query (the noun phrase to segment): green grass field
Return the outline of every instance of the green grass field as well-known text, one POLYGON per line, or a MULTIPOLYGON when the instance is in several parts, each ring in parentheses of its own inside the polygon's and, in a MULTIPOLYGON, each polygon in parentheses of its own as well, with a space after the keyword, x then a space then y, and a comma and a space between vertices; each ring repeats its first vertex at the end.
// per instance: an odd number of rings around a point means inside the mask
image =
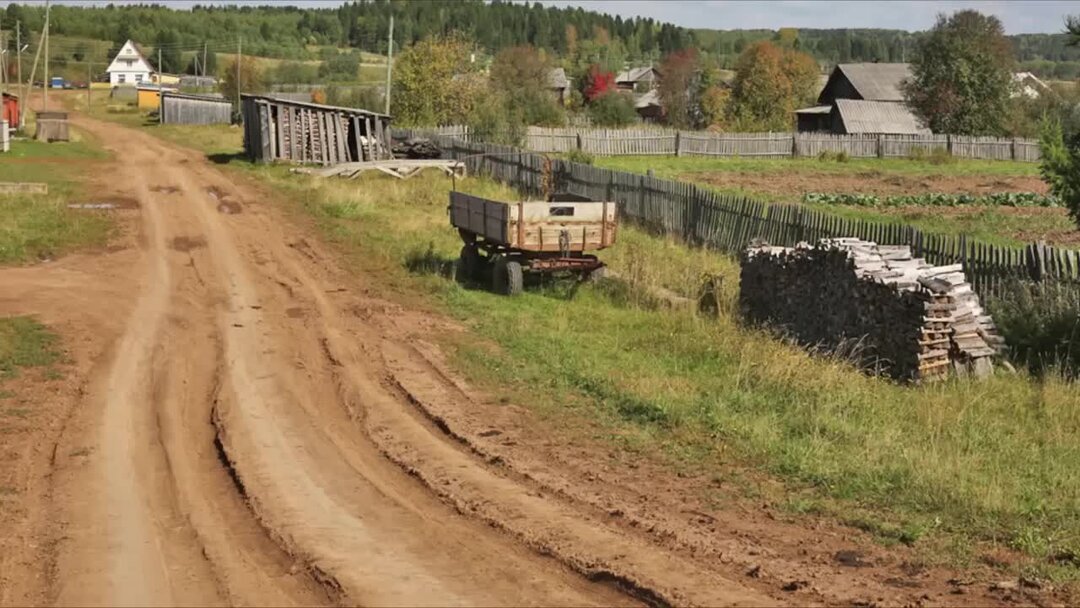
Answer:
POLYGON ((595 157, 595 164, 602 167, 644 174, 651 169, 657 177, 673 179, 686 174, 718 172, 745 172, 782 174, 795 173, 854 174, 876 171, 889 174, 924 176, 951 175, 973 175, 1038 176, 1038 164, 1007 161, 962 160, 949 164, 936 164, 926 160, 859 158, 852 158, 846 162, 826 161, 813 158, 781 158, 777 159, 734 157, 712 158, 661 156, 620 156, 616 157, 595 157))
MULTIPOLYGON (((965 565, 991 546, 1007 546, 1030 556, 1024 567, 1056 580, 1080 579, 1080 568, 1053 557, 1080 551, 1080 394, 1074 385, 1052 374, 1041 378, 1003 373, 981 382, 959 379, 931 386, 909 387, 866 376, 844 361, 811 355, 764 332, 743 327, 731 313, 738 282, 737 265, 726 256, 695 250, 626 226, 605 258, 626 280, 576 288, 560 282, 512 299, 462 287, 444 276, 461 246, 445 215, 449 179, 429 174, 405 182, 373 176, 356 180, 321 180, 290 174, 286 167, 256 167, 238 160, 228 166, 280 191, 286 209, 312 219, 349 264, 383 285, 383 291, 457 318, 470 331, 441 338, 455 365, 473 383, 494 395, 529 407, 563 429, 576 417, 586 417, 607 429, 598 437, 622 449, 664 458, 674 467, 706 472, 746 488, 742 498, 768 502, 791 512, 824 514, 870 532, 883 541, 913 544, 926 560, 965 565), (645 287, 662 286, 691 296, 705 271, 723 277, 724 314, 712 321, 684 312, 654 310, 640 294, 645 287)), ((219 128, 218 135, 174 133, 172 139, 210 152, 235 143, 234 134, 219 128)), ((484 197, 515 199, 515 193, 484 179, 469 178, 460 187, 484 197)))
MULTIPOLYGON (((58 256, 65 252, 104 244, 111 233, 112 223, 108 216, 100 213, 68 209, 67 204, 77 193, 82 179, 93 172, 108 155, 90 136, 76 129, 71 129, 72 142, 45 143, 29 140, 14 140, 10 152, 0 157, 0 181, 21 182, 41 182, 49 185, 48 195, 0 195, 0 264, 26 263, 58 256)), ((27 131, 33 132, 32 122, 27 131)))
POLYGON ((58 337, 33 318, 27 317, 0 317, 0 380, 9 379, 17 375, 21 368, 42 367, 50 365, 58 361, 61 356, 58 346, 58 337))
MULTIPOLYGON (((938 164, 925 160, 893 159, 854 159, 844 162, 802 158, 791 159, 638 157, 595 157, 596 166, 637 173, 646 173, 651 170, 657 177, 695 182, 722 192, 773 202, 801 202, 800 177, 837 178, 838 183, 850 184, 861 179, 879 184, 905 183, 909 189, 913 181, 928 180, 924 192, 934 192, 932 180, 954 178, 977 184, 994 182, 995 178, 1026 178, 1037 183, 1038 164, 1007 161, 958 160, 954 163, 938 164), (723 187, 710 183, 710 175, 752 175, 757 183, 765 182, 770 190, 757 190, 753 186, 739 185, 736 178, 723 187), (784 194, 776 192, 769 179, 790 185, 791 190, 784 194)), ((814 203, 814 207, 843 217, 892 223, 910 224, 928 233, 961 234, 992 244, 1019 246, 1039 240, 1070 246, 1080 243, 1080 233, 1064 209, 1039 208, 1021 209, 1005 207, 953 208, 915 207, 882 207, 872 208, 814 203)))

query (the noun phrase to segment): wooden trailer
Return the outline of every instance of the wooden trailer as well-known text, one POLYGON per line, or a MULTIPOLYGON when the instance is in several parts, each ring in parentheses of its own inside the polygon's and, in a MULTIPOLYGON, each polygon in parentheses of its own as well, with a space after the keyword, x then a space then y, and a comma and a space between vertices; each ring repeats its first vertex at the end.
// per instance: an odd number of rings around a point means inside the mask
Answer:
POLYGON ((553 195, 549 201, 500 202, 455 191, 450 193, 450 222, 458 230, 464 242, 459 261, 458 276, 462 281, 477 281, 490 274, 493 291, 514 296, 523 290, 526 275, 567 272, 585 279, 603 270, 603 264, 592 252, 614 245, 617 229, 616 206, 615 202, 597 202, 570 195, 553 195))

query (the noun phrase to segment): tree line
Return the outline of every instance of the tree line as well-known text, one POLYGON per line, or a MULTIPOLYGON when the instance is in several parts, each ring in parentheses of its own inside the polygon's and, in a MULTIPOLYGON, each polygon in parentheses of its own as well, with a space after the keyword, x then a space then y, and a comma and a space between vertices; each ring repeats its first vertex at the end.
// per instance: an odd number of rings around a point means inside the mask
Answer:
MULTIPOLYGON (((53 6, 52 31, 59 35, 121 42, 130 38, 148 46, 160 40, 169 47, 195 48, 209 42, 220 51, 230 49, 241 38, 247 52, 261 56, 300 60, 319 60, 318 46, 344 46, 375 53, 385 54, 390 14, 395 15, 395 43, 403 48, 431 36, 457 32, 464 34, 479 50, 492 54, 511 46, 532 45, 565 57, 581 42, 607 41, 611 49, 597 48, 597 59, 608 60, 607 56, 636 62, 658 61, 667 54, 692 47, 722 68, 733 69, 741 53, 754 42, 775 38, 777 30, 713 30, 685 28, 647 18, 623 18, 575 7, 556 7, 527 2, 464 0, 452 2, 391 2, 387 0, 362 0, 337 7, 197 5, 186 11, 160 5, 53 6)), ((842 62, 907 62, 925 34, 883 29, 803 29, 798 34, 799 49, 827 68, 842 62)), ((1068 38, 1061 34, 1023 34, 1008 37, 1021 67, 1046 78, 1072 79, 1080 75, 1080 50, 1068 45, 1068 38)), ((24 40, 43 26, 43 6, 12 3, 2 12, 5 29, 20 21, 24 40)))

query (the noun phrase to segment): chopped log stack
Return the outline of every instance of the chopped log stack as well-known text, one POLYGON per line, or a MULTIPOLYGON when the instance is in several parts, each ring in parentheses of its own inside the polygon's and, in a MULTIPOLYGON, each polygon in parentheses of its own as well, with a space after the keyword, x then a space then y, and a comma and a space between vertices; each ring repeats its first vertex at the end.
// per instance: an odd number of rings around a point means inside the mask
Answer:
POLYGON ((773 247, 755 242, 741 257, 740 307, 748 321, 776 326, 803 344, 850 357, 869 370, 901 380, 918 381, 942 378, 950 373, 984 375, 992 371, 991 359, 1002 351, 1005 345, 989 315, 985 314, 960 265, 933 267, 921 258, 913 258, 909 246, 882 246, 855 238, 822 239, 816 247, 802 242, 794 248, 773 247))

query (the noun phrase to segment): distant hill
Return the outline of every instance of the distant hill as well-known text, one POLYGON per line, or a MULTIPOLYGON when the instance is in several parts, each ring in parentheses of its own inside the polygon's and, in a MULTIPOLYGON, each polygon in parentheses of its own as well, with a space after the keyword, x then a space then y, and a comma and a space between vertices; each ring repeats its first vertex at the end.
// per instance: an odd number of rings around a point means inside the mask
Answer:
MULTIPOLYGON (((809 53, 826 66, 849 62, 906 62, 922 34, 899 30, 877 29, 801 29, 797 31, 799 48, 809 53)), ((1080 79, 1080 48, 1067 46, 1068 37, 1063 34, 1021 34, 1009 36, 1022 69, 1033 72, 1042 77, 1063 80, 1080 79)), ((760 40, 777 38, 777 30, 720 30, 694 29, 693 35, 699 49, 718 58, 725 67, 732 67, 738 55, 747 44, 760 40)))
MULTIPOLYGON (((395 43, 399 48, 433 34, 459 31, 475 39, 479 51, 491 53, 509 46, 531 44, 563 57, 584 41, 619 47, 619 56, 632 63, 656 61, 668 52, 692 46, 717 59, 722 67, 731 68, 741 50, 752 41, 777 37, 777 31, 688 29, 646 18, 624 18, 578 8, 560 8, 525 2, 466 0, 439 2, 371 0, 329 8, 285 6, 197 6, 189 11, 158 5, 84 6, 58 5, 53 8, 53 33, 57 35, 57 60, 71 60, 87 48, 78 41, 94 41, 95 60, 101 59, 99 41, 121 42, 129 37, 150 50, 159 45, 193 55, 205 45, 211 51, 233 54, 240 39, 246 54, 299 61, 326 60, 326 47, 348 47, 384 56, 391 6, 395 17, 395 43)), ((840 62, 906 62, 921 34, 888 29, 804 29, 785 32, 797 34, 799 48, 813 55, 826 68, 840 62)), ((1026 34, 1010 36, 1022 68, 1047 79, 1070 80, 1080 77, 1080 48, 1068 47, 1063 34, 1026 34)), ((44 7, 12 3, 2 12, 5 28, 20 20, 25 41, 43 25, 44 7)))

